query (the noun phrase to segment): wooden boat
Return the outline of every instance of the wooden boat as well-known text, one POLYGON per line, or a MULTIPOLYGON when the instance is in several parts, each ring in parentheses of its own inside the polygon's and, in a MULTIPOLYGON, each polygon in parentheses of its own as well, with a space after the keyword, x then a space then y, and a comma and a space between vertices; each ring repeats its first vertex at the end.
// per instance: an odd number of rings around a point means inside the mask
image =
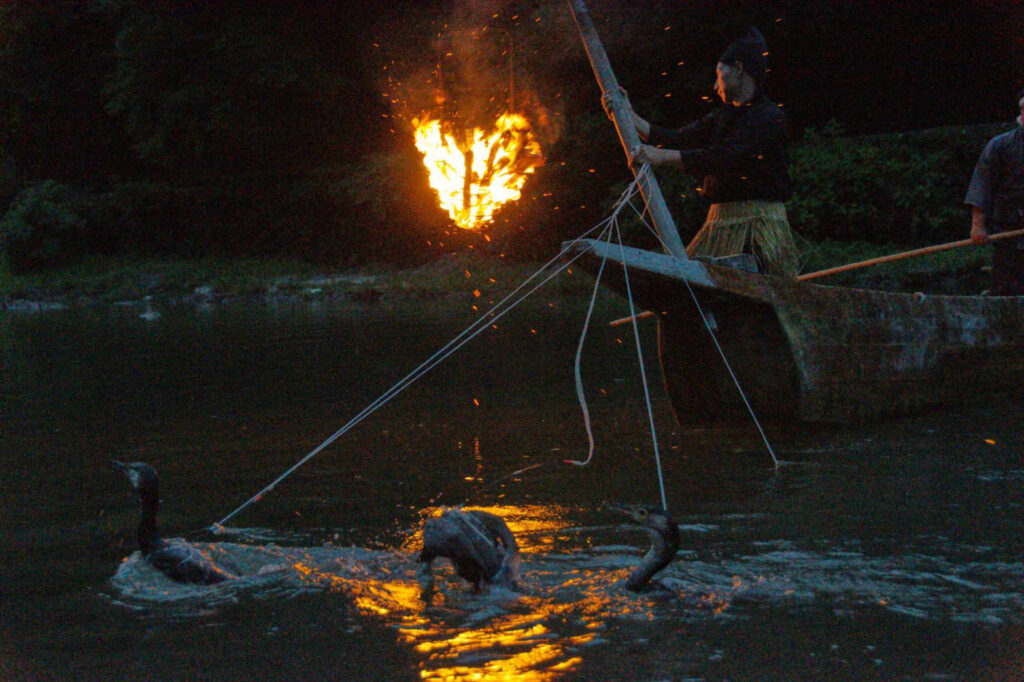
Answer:
MULTIPOLYGON (((670 255, 624 247, 634 301, 657 314, 659 329, 659 352, 665 386, 680 424, 746 418, 748 413, 735 383, 742 388, 757 416, 777 421, 854 422, 881 416, 904 414, 939 405, 954 404, 982 393, 1019 389, 1024 383, 1024 297, 930 296, 818 285, 675 258, 670 255), (738 382, 733 381, 721 355, 725 355, 738 382)), ((576 245, 595 268, 606 255, 610 261, 621 261, 620 248, 603 242, 583 241, 576 245)), ((621 267, 606 267, 603 281, 622 294, 625 290, 621 267)))
MULTIPOLYGON (((687 257, 654 178, 639 177, 649 213, 669 253, 659 253, 586 240, 574 244, 594 268, 605 258, 628 265, 633 299, 658 315, 659 351, 665 385, 680 424, 746 417, 748 413, 737 383, 757 416, 781 421, 850 422, 915 411, 932 406, 955 403, 980 393, 1024 386, 1024 297, 930 296, 817 285, 700 262, 687 257), (721 356, 728 360, 735 382, 721 356)), ((571 7, 593 67, 626 151, 640 144, 632 125, 619 125, 627 114, 618 98, 619 88, 582 0, 570 0, 571 7)), ((622 267, 607 267, 605 272, 610 286, 623 293, 622 267)))

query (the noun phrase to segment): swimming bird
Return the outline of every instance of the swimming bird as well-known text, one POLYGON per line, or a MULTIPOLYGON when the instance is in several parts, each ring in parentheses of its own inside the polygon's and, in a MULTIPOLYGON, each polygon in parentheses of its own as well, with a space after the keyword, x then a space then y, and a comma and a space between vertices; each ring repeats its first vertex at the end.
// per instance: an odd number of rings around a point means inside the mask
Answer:
POLYGON ((631 522, 644 528, 653 540, 651 546, 637 567, 629 576, 626 583, 627 589, 636 592, 644 592, 659 584, 651 581, 652 577, 667 566, 675 558, 680 542, 679 531, 676 522, 668 512, 660 508, 641 505, 607 504, 608 508, 628 516, 631 522))
POLYGON ((159 478, 156 471, 145 462, 127 463, 112 461, 115 467, 126 475, 139 496, 142 510, 142 518, 138 528, 139 548, 146 560, 154 567, 172 579, 181 582, 203 584, 215 584, 237 577, 216 564, 189 543, 181 539, 165 539, 160 536, 156 521, 156 516, 159 504, 159 478))
POLYGON ((425 522, 422 535, 423 547, 419 557, 421 569, 428 574, 433 559, 440 557, 448 558, 454 564, 457 574, 472 584, 475 592, 479 591, 483 584, 502 584, 516 590, 520 557, 518 547, 514 536, 503 519, 496 515, 479 510, 449 509, 440 516, 429 519, 425 522))

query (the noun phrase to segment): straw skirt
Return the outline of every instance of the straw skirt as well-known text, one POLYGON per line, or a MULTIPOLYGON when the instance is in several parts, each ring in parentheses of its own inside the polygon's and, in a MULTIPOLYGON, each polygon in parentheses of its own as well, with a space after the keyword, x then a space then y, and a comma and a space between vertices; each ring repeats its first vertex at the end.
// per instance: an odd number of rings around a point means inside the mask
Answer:
POLYGON ((783 203, 778 201, 751 200, 712 204, 709 208, 706 220, 702 228, 687 247, 687 254, 692 257, 699 256, 719 257, 740 254, 746 252, 754 254, 763 273, 796 278, 799 268, 799 257, 783 203))

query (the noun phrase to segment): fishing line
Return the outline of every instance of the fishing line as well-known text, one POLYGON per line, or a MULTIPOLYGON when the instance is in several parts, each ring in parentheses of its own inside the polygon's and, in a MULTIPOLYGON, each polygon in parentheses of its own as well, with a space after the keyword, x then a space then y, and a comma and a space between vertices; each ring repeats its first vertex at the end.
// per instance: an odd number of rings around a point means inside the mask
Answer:
POLYGON ((554 264, 568 255, 580 241, 599 230, 603 233, 609 223, 616 219, 623 206, 639 191, 638 184, 635 180, 622 194, 617 202, 615 211, 611 215, 566 244, 558 254, 546 263, 490 309, 415 369, 377 398, 344 425, 261 490, 216 523, 210 529, 219 533, 226 522, 254 503, 262 499, 264 495, 354 427, 485 330, 527 298, 586 254, 588 250, 581 250, 544 277, 535 285, 513 301, 514 297, 527 288, 530 283, 539 278, 554 264))
MULTIPOLYGON (((628 268, 626 264, 625 254, 620 231, 616 225, 616 234, 620 251, 620 260, 622 264, 626 289, 638 358, 640 373, 644 391, 645 400, 648 416, 654 454, 663 509, 668 510, 664 480, 649 388, 646 373, 639 330, 631 288, 628 268)), ((648 168, 645 164, 644 169, 648 168)))
MULTIPOLYGON (((595 280, 594 288, 578 346, 575 361, 575 376, 577 397, 582 410, 589 443, 588 456, 583 460, 564 460, 565 463, 577 466, 586 466, 592 461, 595 445, 589 412, 582 384, 581 369, 581 360, 584 343, 588 331, 598 292, 610 249, 613 235, 616 237, 619 247, 631 319, 633 320, 634 337, 638 356, 641 379, 643 386, 656 465, 662 507, 667 510, 667 499, 650 394, 638 326, 635 317, 635 308, 630 285, 628 268, 625 261, 621 231, 618 221, 618 214, 625 204, 618 205, 607 228, 597 240, 604 241, 609 248, 602 258, 595 280)), ((638 186, 648 169, 646 163, 637 174, 634 183, 638 186)))
MULTIPOLYGON (((772 459, 775 470, 779 469, 781 465, 768 438, 719 341, 699 301, 693 288, 683 272, 681 265, 677 262, 680 278, 686 287, 702 321, 729 375, 741 398, 766 448, 772 459)), ((637 214, 641 223, 647 227, 667 252, 667 247, 656 229, 644 218, 647 211, 645 204, 645 210, 641 213, 633 207, 637 214)), ((645 164, 638 175, 649 171, 649 166, 645 164)), ((635 327, 636 317, 634 313, 631 318, 635 327)))
MULTIPOLYGON (((566 459, 563 463, 579 466, 587 466, 592 460, 595 449, 595 441, 592 430, 590 415, 582 383, 581 362, 584 344, 589 328, 602 276, 607 260, 607 253, 602 259, 598 272, 595 278, 594 287, 580 337, 575 358, 574 373, 576 392, 583 417, 585 430, 588 438, 588 454, 585 460, 566 459)), ((611 223, 606 230, 600 234, 599 240, 606 240, 605 233, 610 241, 611 233, 611 223)))

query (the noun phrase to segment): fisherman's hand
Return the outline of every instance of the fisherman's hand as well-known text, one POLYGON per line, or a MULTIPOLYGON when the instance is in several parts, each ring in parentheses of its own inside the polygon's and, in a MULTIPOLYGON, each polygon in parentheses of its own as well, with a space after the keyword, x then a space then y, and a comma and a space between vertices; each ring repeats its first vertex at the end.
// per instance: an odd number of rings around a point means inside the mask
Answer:
POLYGON ((981 245, 987 243, 989 234, 985 228, 973 224, 970 233, 970 240, 973 245, 981 245))
POLYGON ((621 98, 625 109, 632 114, 632 107, 628 97, 627 91, 619 85, 617 94, 607 90, 602 93, 602 107, 610 120, 612 117, 612 103, 616 96, 621 98))
POLYGON ((650 164, 652 166, 659 166, 669 164, 679 160, 679 154, 677 150, 666 149, 644 144, 641 144, 634 148, 630 155, 632 165, 650 164))

